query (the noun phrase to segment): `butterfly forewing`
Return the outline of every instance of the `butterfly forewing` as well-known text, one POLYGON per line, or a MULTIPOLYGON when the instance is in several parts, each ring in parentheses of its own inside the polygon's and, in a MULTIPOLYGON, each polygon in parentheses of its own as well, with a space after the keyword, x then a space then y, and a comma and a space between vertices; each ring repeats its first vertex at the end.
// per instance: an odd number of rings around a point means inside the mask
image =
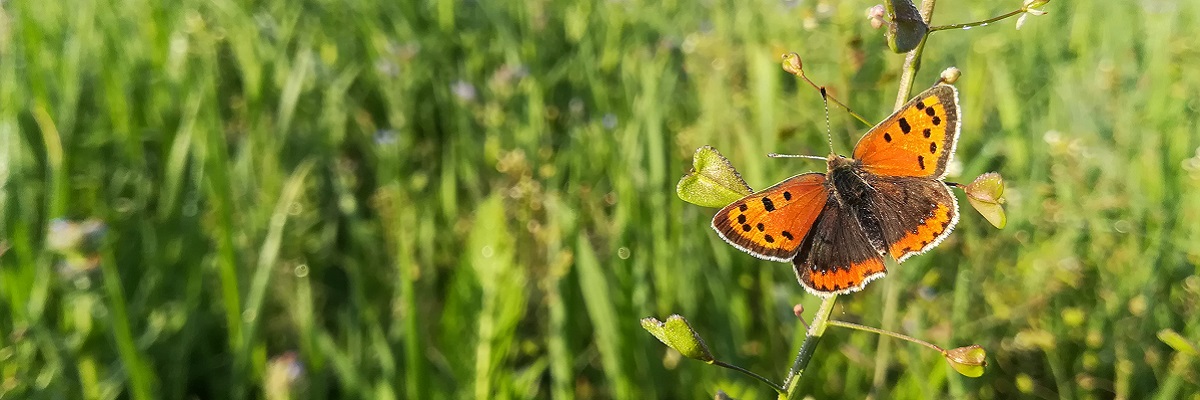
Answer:
POLYGON ((819 173, 806 173, 789 178, 772 187, 752 194, 725 207, 714 216, 712 225, 722 238, 734 246, 759 258, 784 262, 790 261, 806 236, 826 203, 828 193, 824 186, 825 176, 819 173))
POLYGON ((876 175, 927 177, 939 179, 945 175, 946 167, 952 157, 960 129, 960 118, 956 88, 948 85, 936 85, 920 94, 891 116, 873 128, 859 141, 854 150, 853 157, 862 163, 863 169, 876 175))
POLYGON ((881 255, 873 246, 849 209, 840 208, 837 201, 829 200, 814 227, 810 236, 804 243, 793 261, 798 280, 809 292, 821 296, 847 293, 861 290, 870 281, 883 276, 886 272, 881 255))

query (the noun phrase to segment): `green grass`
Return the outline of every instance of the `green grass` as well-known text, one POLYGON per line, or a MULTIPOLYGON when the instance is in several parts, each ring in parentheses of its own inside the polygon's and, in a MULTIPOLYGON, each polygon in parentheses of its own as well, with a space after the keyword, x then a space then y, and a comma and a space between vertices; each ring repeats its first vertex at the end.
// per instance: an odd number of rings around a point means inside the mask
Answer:
MULTIPOLYGON (((304 364, 292 395, 298 398, 709 398, 719 389, 744 400, 772 396, 770 389, 737 374, 678 357, 640 328, 639 318, 681 313, 701 332, 719 357, 781 381, 802 336, 791 305, 819 303, 800 288, 787 265, 757 260, 721 242, 708 225, 713 211, 679 201, 673 190, 697 146, 720 148, 755 189, 823 164, 763 157, 770 151, 825 155, 824 116, 818 94, 779 69, 779 54, 796 50, 810 75, 866 117, 880 120, 892 108, 901 60, 862 16, 870 2, 695 1, 293 1, 71 2, 12 0, 0 3, 0 237, 7 250, 0 257, 0 398, 261 398, 282 386, 269 383, 289 353, 304 364), (100 219, 109 227, 92 271, 66 273, 46 242, 55 218, 100 219)), ((930 85, 943 67, 958 66, 964 118, 957 182, 996 170, 1008 179, 1008 228, 998 231, 968 208, 950 239, 857 294, 841 297, 833 317, 893 329, 949 347, 979 343, 988 350, 988 370, 977 380, 956 375, 938 354, 914 345, 834 327, 826 333, 800 387, 817 398, 1113 398, 1200 399, 1200 360, 1159 340, 1165 329, 1200 344, 1200 68, 1200 4, 1193 2, 1054 2, 1017 32, 1013 19, 969 31, 936 32, 929 41, 917 89, 930 85)), ((1019 7, 1019 2, 939 1, 934 24, 974 21, 1019 7)), ((844 154, 866 128, 835 108, 831 113, 835 146, 844 154)))

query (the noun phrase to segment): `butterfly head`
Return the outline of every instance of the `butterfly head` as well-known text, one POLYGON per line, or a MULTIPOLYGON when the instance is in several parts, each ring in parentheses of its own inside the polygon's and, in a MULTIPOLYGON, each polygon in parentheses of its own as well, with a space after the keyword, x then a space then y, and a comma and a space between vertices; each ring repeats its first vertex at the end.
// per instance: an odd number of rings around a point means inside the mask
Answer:
POLYGON ((857 161, 851 158, 835 154, 830 154, 827 159, 828 171, 832 172, 839 169, 844 169, 852 167, 857 161))

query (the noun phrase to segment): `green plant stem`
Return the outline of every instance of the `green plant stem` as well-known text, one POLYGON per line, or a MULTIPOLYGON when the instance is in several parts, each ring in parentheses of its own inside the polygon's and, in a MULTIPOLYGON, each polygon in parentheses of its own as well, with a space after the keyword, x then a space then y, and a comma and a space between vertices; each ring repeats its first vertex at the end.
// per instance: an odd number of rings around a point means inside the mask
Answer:
POLYGON ((915 75, 919 69, 920 65, 920 58, 928 36, 926 35, 917 46, 907 54, 903 64, 899 87, 897 95, 897 99, 894 106, 894 110, 898 110, 908 101, 912 88, 915 75))
POLYGON ((1024 7, 999 16, 984 20, 967 23, 936 26, 928 28, 928 34, 943 30, 967 28, 986 25, 1021 14, 1028 10, 1024 7))
POLYGON ((898 333, 881 329, 844 321, 834 320, 829 320, 828 323, 830 325, 870 332, 903 340, 919 344, 932 349, 944 354, 946 351, 942 348, 933 344, 913 337, 898 333))
MULTIPOLYGON (((906 103, 910 96, 915 76, 920 67, 920 58, 923 52, 923 49, 928 38, 927 33, 912 51, 908 52, 902 67, 902 73, 896 101, 894 106, 894 110, 899 110, 906 103)), ((920 10, 922 17, 927 26, 930 23, 936 0, 923 0, 920 10)))
POLYGON ((723 362, 715 359, 711 364, 733 370, 754 378, 770 386, 779 393, 783 393, 785 389, 781 386, 760 375, 741 367, 723 362))
MULTIPOLYGON (((887 376, 887 366, 890 362, 892 342, 884 337, 880 336, 877 341, 872 380, 872 393, 883 398, 889 397, 885 384, 887 376)), ((898 299, 900 292, 894 279, 883 282, 884 295, 882 315, 880 319, 881 329, 890 329, 895 323, 898 313, 898 299)), ((889 262, 889 267, 895 265, 889 262)))
POLYGON ((800 397, 798 390, 799 380, 812 356, 815 349, 827 326, 837 295, 832 295, 823 300, 820 307, 814 316, 812 323, 808 327, 806 336, 784 383, 784 393, 780 394, 779 399, 795 399, 800 397))

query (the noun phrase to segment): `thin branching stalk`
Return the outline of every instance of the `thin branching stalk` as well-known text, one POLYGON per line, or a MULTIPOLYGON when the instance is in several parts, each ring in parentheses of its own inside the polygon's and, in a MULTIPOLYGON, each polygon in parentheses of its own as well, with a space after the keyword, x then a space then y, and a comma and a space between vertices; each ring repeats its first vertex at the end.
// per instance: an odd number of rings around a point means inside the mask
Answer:
POLYGON ((1020 15, 1028 10, 1024 7, 1002 15, 985 20, 967 23, 936 26, 929 27, 927 34, 944 30, 970 28, 972 27, 983 26, 1009 18, 1015 16, 1020 15))
POLYGON ((829 325, 853 329, 864 331, 908 341, 919 344, 937 351, 941 353, 945 353, 944 349, 929 342, 899 333, 876 328, 850 322, 835 320, 831 320, 827 322, 829 325))
POLYGON ((715 359, 711 364, 733 370, 754 378, 770 386, 779 393, 783 393, 783 387, 758 374, 736 365, 726 363, 715 359))
MULTIPOLYGON (((866 126, 872 126, 873 124, 863 117, 854 111, 848 106, 831 94, 825 93, 825 98, 836 105, 844 109, 848 113, 866 126)), ((793 75, 800 77, 814 89, 819 92, 825 87, 815 83, 806 75, 802 69, 792 71, 793 75)))

